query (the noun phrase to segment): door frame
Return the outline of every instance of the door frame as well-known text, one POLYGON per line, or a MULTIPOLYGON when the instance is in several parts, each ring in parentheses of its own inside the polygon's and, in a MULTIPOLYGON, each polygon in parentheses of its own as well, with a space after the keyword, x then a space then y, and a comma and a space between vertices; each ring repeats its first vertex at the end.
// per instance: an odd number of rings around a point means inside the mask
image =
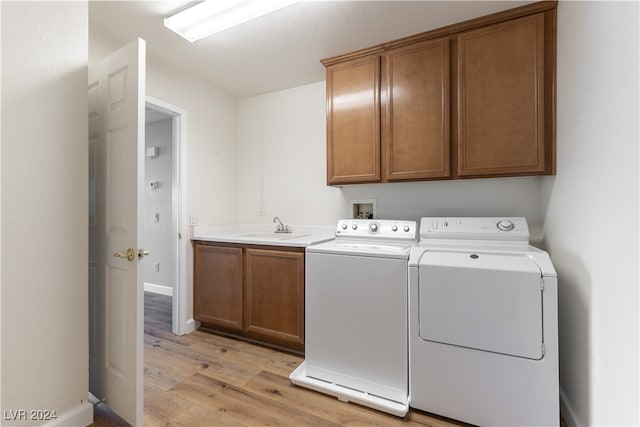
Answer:
POLYGON ((187 318, 187 258, 189 237, 186 189, 186 165, 187 157, 186 152, 187 130, 187 110, 181 108, 150 96, 146 96, 145 103, 147 107, 172 116, 172 224, 172 246, 173 280, 174 284, 172 302, 172 332, 177 335, 184 335, 195 330, 194 321, 187 318))

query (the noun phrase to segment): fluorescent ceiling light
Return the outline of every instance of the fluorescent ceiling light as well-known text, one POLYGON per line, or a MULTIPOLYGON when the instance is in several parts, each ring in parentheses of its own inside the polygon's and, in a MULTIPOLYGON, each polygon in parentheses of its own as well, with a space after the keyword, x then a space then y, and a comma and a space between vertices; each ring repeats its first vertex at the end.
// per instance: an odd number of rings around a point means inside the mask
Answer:
POLYGON ((256 0, 250 1, 244 0, 204 0, 179 11, 164 19, 165 26, 192 43, 198 40, 269 13, 295 2, 291 0, 256 0))

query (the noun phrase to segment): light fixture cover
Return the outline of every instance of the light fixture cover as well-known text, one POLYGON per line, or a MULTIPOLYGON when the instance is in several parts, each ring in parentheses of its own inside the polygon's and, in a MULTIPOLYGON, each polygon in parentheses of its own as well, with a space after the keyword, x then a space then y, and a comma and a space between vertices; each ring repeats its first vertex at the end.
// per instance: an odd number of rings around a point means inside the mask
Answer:
POLYGON ((203 0, 164 18, 164 25, 171 30, 192 43, 201 39, 269 13, 296 2, 291 0, 203 0))

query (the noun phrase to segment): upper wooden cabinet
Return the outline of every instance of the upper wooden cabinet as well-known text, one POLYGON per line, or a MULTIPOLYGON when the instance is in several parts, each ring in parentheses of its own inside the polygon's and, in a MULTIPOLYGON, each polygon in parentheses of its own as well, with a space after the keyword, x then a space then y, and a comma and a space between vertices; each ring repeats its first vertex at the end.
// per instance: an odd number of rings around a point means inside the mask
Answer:
POLYGON ((464 22, 322 61, 327 69, 327 179, 329 185, 360 183, 484 177, 555 174, 555 30, 557 1, 533 4, 464 22))
POLYGON ((544 14, 538 14, 462 33, 457 38, 458 94, 458 175, 465 176, 496 175, 500 174, 545 173, 544 88, 544 14))
POLYGON ((426 179, 431 178, 444 178, 450 176, 449 134, 449 38, 441 38, 390 50, 384 54, 384 87, 383 91, 384 117, 382 123, 383 181, 426 179))
POLYGON ((327 166, 328 184, 374 182, 380 181, 380 105, 379 101, 380 69, 380 57, 376 56, 361 58, 332 66, 327 69, 327 155, 329 159, 327 166))

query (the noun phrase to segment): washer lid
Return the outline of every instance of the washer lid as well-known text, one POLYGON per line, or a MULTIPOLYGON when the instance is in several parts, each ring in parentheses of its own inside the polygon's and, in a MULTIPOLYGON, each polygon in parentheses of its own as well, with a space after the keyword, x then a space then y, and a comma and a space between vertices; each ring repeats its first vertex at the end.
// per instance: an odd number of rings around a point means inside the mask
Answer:
POLYGON ((543 357, 542 290, 542 274, 537 264, 524 254, 499 254, 470 251, 427 251, 421 257, 419 269, 419 332, 422 339, 436 342, 538 360, 543 357))

